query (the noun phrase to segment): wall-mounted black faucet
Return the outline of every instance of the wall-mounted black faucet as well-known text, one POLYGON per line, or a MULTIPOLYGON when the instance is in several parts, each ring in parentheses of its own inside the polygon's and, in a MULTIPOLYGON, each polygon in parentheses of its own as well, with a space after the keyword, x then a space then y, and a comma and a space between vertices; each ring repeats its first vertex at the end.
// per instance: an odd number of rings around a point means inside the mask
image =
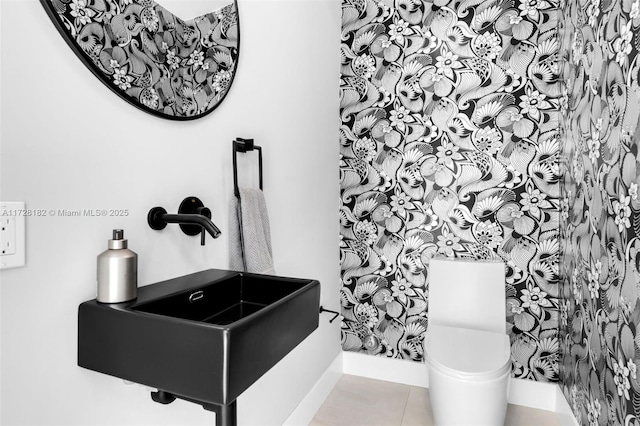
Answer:
POLYGON ((168 223, 177 223, 185 234, 192 236, 201 234, 201 245, 205 245, 205 230, 214 238, 218 238, 222 232, 219 229, 211 220, 211 212, 209 208, 205 207, 201 200, 196 197, 187 197, 181 203, 177 214, 169 214, 163 207, 155 207, 150 210, 147 218, 149 226, 155 230, 161 230, 165 228, 168 223))

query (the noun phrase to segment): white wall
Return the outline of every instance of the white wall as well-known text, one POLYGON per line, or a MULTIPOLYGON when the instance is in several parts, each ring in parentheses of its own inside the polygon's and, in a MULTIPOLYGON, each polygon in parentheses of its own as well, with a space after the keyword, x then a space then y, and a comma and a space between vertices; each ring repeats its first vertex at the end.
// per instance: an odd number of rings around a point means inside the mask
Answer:
MULTIPOLYGON (((240 0, 242 43, 238 74, 226 100, 214 113, 189 123, 163 120, 139 111, 112 93, 83 66, 58 34, 37 0, 1 0, 1 154, 0 196, 3 201, 25 201, 29 209, 129 209, 129 217, 43 217, 27 219, 27 266, 0 272, 2 424, 212 424, 214 415, 195 405, 179 401, 166 407, 152 402, 144 387, 124 385, 121 380, 76 367, 77 304, 95 297, 95 263, 114 227, 124 228, 132 250, 139 254, 139 283, 143 285, 208 268, 225 268, 228 264, 228 208, 232 193, 231 141, 235 136, 254 137, 264 148, 265 190, 272 226, 275 267, 279 274, 320 279, 322 286, 322 303, 336 309, 338 302, 338 94, 340 2, 336 0, 310 1, 274 1, 240 0), (187 237, 173 224, 160 233, 146 226, 147 211, 158 204, 173 212, 187 195, 198 195, 213 212, 213 219, 224 235, 201 248, 197 237, 187 237)), ((338 323, 330 325, 324 315, 320 320, 320 328, 238 399, 239 424, 281 424, 340 351, 338 323)))

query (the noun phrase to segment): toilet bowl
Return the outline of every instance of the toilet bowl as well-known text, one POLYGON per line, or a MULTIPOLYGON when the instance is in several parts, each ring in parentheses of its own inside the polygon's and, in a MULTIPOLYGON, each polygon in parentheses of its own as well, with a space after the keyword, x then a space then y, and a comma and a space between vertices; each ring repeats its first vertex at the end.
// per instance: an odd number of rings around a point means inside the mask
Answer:
POLYGON ((509 339, 506 333, 504 264, 497 262, 472 262, 455 260, 431 259, 429 274, 429 323, 424 343, 425 357, 429 376, 429 392, 435 425, 503 425, 506 413, 508 386, 511 368, 509 339))
POLYGON ((510 346, 508 336, 504 334, 462 328, 433 325, 425 340, 425 357, 428 367, 430 395, 434 420, 437 425, 504 425, 507 402, 508 380, 510 373, 510 346))

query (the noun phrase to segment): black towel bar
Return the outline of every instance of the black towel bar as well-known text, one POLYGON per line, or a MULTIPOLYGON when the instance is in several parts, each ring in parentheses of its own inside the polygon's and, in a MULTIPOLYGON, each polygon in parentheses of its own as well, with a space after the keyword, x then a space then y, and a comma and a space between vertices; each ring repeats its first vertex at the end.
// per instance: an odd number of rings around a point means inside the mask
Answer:
POLYGON ((249 151, 258 150, 259 174, 259 187, 262 191, 263 187, 262 158, 262 150, 260 146, 254 144, 254 140, 250 139, 236 138, 233 142, 233 163, 234 185, 234 192, 236 197, 239 197, 238 179, 237 160, 237 152, 245 153, 249 151))

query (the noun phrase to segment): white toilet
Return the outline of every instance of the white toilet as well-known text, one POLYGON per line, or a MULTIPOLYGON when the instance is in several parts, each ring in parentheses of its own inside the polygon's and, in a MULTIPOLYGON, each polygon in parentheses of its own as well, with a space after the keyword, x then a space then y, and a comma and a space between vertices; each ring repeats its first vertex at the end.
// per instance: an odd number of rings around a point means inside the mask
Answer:
POLYGON ((510 376, 510 343, 506 331, 505 267, 502 262, 474 261, 456 259, 431 259, 429 266, 428 327, 424 343, 425 357, 429 376, 429 390, 433 414, 436 425, 503 425, 507 406, 508 381, 510 376))

